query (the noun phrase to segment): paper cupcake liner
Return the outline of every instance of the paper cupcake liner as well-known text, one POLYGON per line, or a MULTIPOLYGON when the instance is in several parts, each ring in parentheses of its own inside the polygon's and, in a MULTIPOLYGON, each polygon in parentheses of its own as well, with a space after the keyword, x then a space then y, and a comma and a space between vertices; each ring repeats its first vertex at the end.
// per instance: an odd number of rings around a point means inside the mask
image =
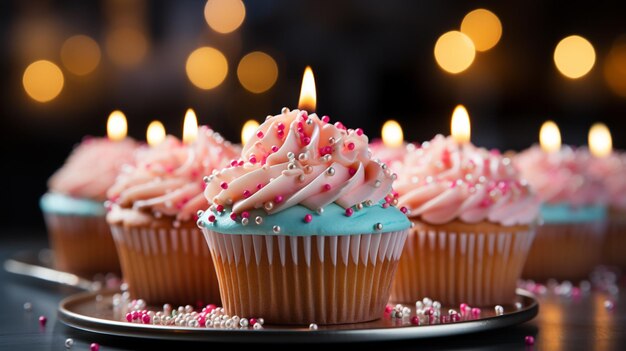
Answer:
POLYGON ((204 233, 216 265, 223 305, 227 313, 241 316, 262 317, 269 324, 334 324, 370 321, 381 317, 389 297, 389 290, 406 237, 407 231, 372 234, 329 236, 245 235, 222 234, 204 228, 204 233))
POLYGON ((626 211, 625 211, 610 215, 607 221, 606 232, 604 240, 602 258, 602 263, 619 268, 622 272, 626 272, 626 211))
POLYGON ((605 221, 595 221, 567 224, 545 223, 537 229, 537 235, 529 253, 527 261, 522 274, 522 278, 540 281, 551 279, 576 281, 589 278, 589 274, 601 261, 602 247, 605 228, 605 221))
POLYGON ((183 305, 202 305, 210 303, 219 304, 220 300, 218 283, 212 258, 209 250, 201 232, 195 228, 166 228, 124 227, 117 225, 110 225, 120 259, 123 279, 127 283, 132 297, 146 300, 148 304, 160 304, 169 303, 175 306, 183 305))
POLYGON ((460 232, 449 232, 416 225, 409 234, 392 288, 391 302, 412 303, 425 297, 429 297, 444 304, 453 306, 465 302, 472 306, 483 306, 499 304, 508 304, 514 301, 517 282, 520 277, 526 258, 534 237, 534 230, 509 232, 504 231, 482 233, 460 232))
POLYGON ((54 258, 54 265, 56 269, 76 274, 91 279, 98 273, 112 273, 119 274, 120 270, 119 261, 109 227, 104 216, 84 216, 64 215, 52 213, 44 213, 50 244, 54 258))

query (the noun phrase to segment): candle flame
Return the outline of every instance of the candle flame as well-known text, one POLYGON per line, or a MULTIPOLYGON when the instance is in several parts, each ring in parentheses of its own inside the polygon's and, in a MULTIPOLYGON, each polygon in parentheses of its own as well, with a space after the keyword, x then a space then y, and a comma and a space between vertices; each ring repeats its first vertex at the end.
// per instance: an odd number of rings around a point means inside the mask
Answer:
POLYGON ((245 145, 247 141, 251 139, 259 126, 258 122, 254 120, 248 120, 244 125, 242 129, 241 134, 242 145, 245 145))
POLYGON ((388 147, 400 147, 403 143, 403 133, 402 129, 400 125, 397 121, 393 120, 389 120, 384 123, 381 133, 382 135, 383 144, 388 147))
POLYGON ((193 143, 197 139, 198 131, 198 127, 197 118, 195 112, 190 107, 186 112, 184 119, 183 126, 183 143, 188 144, 193 143))
POLYGON ((155 146, 161 143, 166 137, 166 133, 165 129, 163 125, 160 121, 155 120, 150 123, 148 127, 146 136, 148 144, 151 146, 155 146))
POLYGON ((125 138, 127 134, 127 121, 125 115, 120 110, 114 110, 109 116, 107 122, 107 135, 109 139, 113 141, 117 141, 121 140, 125 138))
POLYGON ((559 129, 557 125, 552 121, 545 121, 540 130, 540 136, 539 136, 541 148, 545 151, 549 153, 553 153, 559 151, 561 144, 561 137, 559 129))
POLYGON ((608 128, 605 124, 601 123, 595 123, 590 129, 588 136, 588 140, 589 146, 591 152, 594 156, 602 158, 607 156, 611 154, 612 150, 612 138, 610 132, 608 128))
POLYGON ((299 109, 305 110, 310 112, 314 112, 316 108, 316 89, 314 77, 313 72, 310 66, 307 66, 304 73, 302 83, 299 101, 298 106, 299 109))
POLYGON ((465 144, 470 142, 471 130, 470 122, 468 113, 466 109, 463 105, 457 105, 453 113, 451 123, 451 133, 453 138, 457 143, 461 144, 465 144))

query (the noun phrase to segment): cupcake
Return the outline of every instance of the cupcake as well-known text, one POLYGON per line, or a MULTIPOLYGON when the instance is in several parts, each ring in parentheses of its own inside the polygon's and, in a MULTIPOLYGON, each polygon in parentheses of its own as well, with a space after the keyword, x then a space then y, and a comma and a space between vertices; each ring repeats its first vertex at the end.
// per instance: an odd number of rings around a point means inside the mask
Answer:
POLYGON ((539 211, 539 201, 511 164, 511 160, 496 152, 476 147, 469 143, 462 146, 450 137, 438 136, 405 156, 395 187, 399 194, 399 206, 404 207, 413 225, 408 237, 392 289, 391 301, 411 303, 426 295, 446 305, 456 305, 463 303, 479 306, 514 303, 516 286, 533 240, 539 211))
POLYGON ((105 138, 88 137, 75 147, 61 168, 56 171, 48 180, 48 191, 40 198, 40 207, 44 215, 48 236, 54 259, 54 265, 56 269, 76 274, 90 279, 98 273, 110 273, 119 274, 120 266, 110 231, 105 219, 105 209, 106 191, 114 183, 116 175, 126 164, 132 164, 137 144, 129 138, 118 141, 112 141, 105 138))
POLYGON ((161 144, 143 149, 137 154, 135 167, 124 169, 108 192, 110 203, 107 219, 110 226, 120 259, 123 279, 127 283, 131 297, 144 299, 150 304, 196 305, 198 303, 219 302, 219 291, 211 256, 201 233, 196 226, 197 212, 208 207, 203 194, 203 175, 223 166, 238 155, 238 149, 208 128, 202 125, 198 131, 196 142, 186 145, 170 134, 161 144))
POLYGON ((213 173, 208 179, 205 195, 211 205, 198 222, 204 233, 216 266, 223 306, 230 315, 262 316, 268 324, 334 324, 370 321, 381 317, 389 297, 389 291, 410 223, 404 214, 395 207, 391 188, 394 177, 387 167, 369 158, 368 139, 360 129, 347 129, 339 122, 331 125, 326 117, 321 120, 317 115, 298 110, 289 111, 286 107, 280 115, 269 116, 243 148, 240 161, 225 169, 213 173))
POLYGON ((518 154, 514 160, 515 164, 542 200, 541 213, 543 224, 539 229, 523 272, 523 278, 543 281, 551 278, 576 281, 587 278, 595 266, 600 263, 606 213, 605 194, 601 181, 590 172, 590 154, 584 149, 574 149, 568 146, 562 146, 558 151, 550 153, 544 151, 537 144, 518 154))

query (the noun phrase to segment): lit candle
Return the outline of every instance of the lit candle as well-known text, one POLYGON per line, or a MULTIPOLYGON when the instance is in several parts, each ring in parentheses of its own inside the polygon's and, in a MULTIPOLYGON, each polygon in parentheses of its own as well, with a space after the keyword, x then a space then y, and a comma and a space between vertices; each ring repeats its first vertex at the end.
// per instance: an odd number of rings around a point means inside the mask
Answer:
POLYGON ((119 141, 125 139, 127 135, 127 123, 125 115, 119 110, 114 110, 109 116, 107 122, 107 136, 109 140, 114 141, 119 141))
POLYGON ((245 145, 246 141, 250 139, 254 134, 259 126, 258 122, 254 120, 248 120, 244 125, 241 132, 241 137, 242 145, 245 145))
POLYGON ((314 77, 313 72, 310 66, 307 66, 304 73, 302 82, 301 89, 298 106, 299 109, 308 111, 309 112, 314 112, 316 108, 316 89, 314 77))
POLYGON ((451 133, 452 137, 458 144, 462 145, 470 143, 471 129, 470 122, 468 113, 466 109, 463 105, 457 105, 453 113, 451 121, 451 133))
POLYGON ((183 126, 183 134, 182 138, 184 144, 188 144, 192 143, 197 139, 198 131, 198 127, 197 118, 195 113, 190 107, 186 112, 184 119, 183 126))
POLYGON ((389 120, 384 123, 381 132, 383 143, 386 147, 391 148, 395 148, 399 147, 403 145, 403 133, 402 129, 400 125, 397 121, 393 120, 389 120))
POLYGON ((150 123, 147 129, 146 138, 149 145, 153 147, 161 143, 166 137, 166 133, 165 129, 163 125, 160 121, 155 120, 150 123))
POLYGON ((610 132, 608 128, 605 124, 601 123, 596 123, 589 129, 588 140, 589 147, 591 153, 596 157, 600 158, 604 158, 610 155, 612 151, 612 138, 610 132))
POLYGON ((559 151, 561 147, 561 137, 559 129, 557 125, 552 121, 545 121, 540 130, 540 134, 539 136, 541 148, 548 153, 555 153, 559 151))

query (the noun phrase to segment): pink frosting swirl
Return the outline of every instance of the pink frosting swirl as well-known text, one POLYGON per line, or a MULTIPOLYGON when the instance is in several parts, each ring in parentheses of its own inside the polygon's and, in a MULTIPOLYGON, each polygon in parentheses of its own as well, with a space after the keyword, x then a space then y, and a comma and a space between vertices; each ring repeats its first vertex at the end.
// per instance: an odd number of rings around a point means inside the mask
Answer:
POLYGON ((606 196, 601 180, 590 171, 592 156, 585 148, 574 149, 565 145, 558 152, 552 153, 545 152, 537 144, 518 154, 514 158, 515 165, 545 203, 552 204, 566 203, 575 206, 599 204, 605 202, 606 196))
POLYGON ((432 141, 423 143, 420 148, 406 155, 395 186, 400 195, 399 206, 405 206, 410 210, 409 217, 417 218, 433 224, 443 224, 458 218, 464 222, 473 223, 484 221, 499 223, 506 226, 532 223, 538 216, 540 204, 539 199, 533 194, 512 165, 510 159, 501 156, 499 152, 493 152, 469 144, 461 146, 450 137, 437 135, 432 141))
POLYGON ((48 187, 50 191, 59 193, 74 197, 101 201, 105 201, 107 190, 115 181, 117 175, 123 166, 134 162, 134 153, 137 147, 137 143, 129 138, 119 141, 111 141, 106 138, 98 138, 88 137, 75 147, 61 168, 52 175, 48 181, 48 187))
POLYGON ((170 135, 161 143, 154 147, 145 147, 138 151, 136 166, 124 169, 107 193, 112 205, 107 216, 110 222, 123 221, 129 223, 139 224, 148 222, 152 217, 171 216, 180 221, 192 220, 198 211, 207 207, 203 192, 204 185, 203 176, 228 164, 229 160, 237 157, 239 148, 226 141, 217 133, 205 126, 200 126, 196 141, 188 145, 183 144, 179 139, 170 135))
POLYGON ((284 109, 281 114, 268 117, 243 148, 240 161, 232 163, 230 167, 214 173, 209 177, 205 195, 210 203, 223 206, 231 206, 234 214, 262 207, 271 215, 294 205, 301 205, 313 210, 318 210, 333 202, 345 208, 369 201, 377 202, 389 195, 394 177, 387 167, 371 159, 368 150, 368 137, 359 129, 347 129, 339 122, 331 124, 325 116, 322 120, 315 114, 308 115, 306 111, 284 109))

